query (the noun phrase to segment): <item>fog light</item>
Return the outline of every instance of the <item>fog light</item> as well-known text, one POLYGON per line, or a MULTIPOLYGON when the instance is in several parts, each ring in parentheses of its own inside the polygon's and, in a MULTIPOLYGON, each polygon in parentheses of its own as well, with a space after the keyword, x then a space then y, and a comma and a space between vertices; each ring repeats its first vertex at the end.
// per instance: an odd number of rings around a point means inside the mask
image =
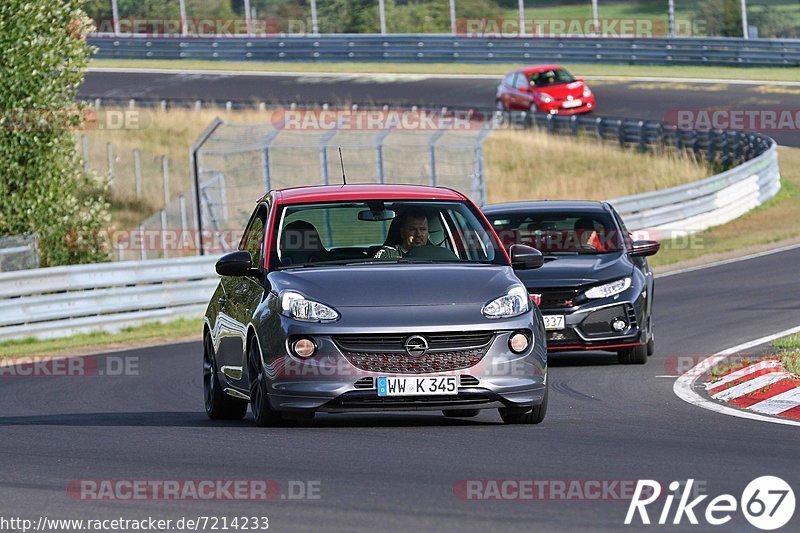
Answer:
POLYGON ((511 337, 509 341, 509 346, 511 350, 515 353, 521 353, 527 350, 529 345, 529 341, 528 336, 522 333, 514 333, 511 337))
POLYGON ((297 356, 302 358, 306 358, 311 356, 315 353, 316 349, 316 344, 310 339, 306 338, 302 338, 293 342, 291 346, 293 353, 297 356))
POLYGON ((627 326, 626 322, 624 320, 620 319, 615 319, 612 323, 612 328, 616 331, 623 331, 627 326))

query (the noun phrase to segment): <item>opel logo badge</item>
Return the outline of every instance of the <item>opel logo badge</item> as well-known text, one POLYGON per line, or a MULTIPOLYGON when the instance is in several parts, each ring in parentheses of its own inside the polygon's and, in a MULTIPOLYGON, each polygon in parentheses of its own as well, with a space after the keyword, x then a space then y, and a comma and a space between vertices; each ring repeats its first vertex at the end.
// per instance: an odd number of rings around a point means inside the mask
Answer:
POLYGON ((404 347, 408 355, 414 357, 421 357, 425 355, 429 348, 428 341, 424 337, 417 335, 408 337, 405 341, 404 347))

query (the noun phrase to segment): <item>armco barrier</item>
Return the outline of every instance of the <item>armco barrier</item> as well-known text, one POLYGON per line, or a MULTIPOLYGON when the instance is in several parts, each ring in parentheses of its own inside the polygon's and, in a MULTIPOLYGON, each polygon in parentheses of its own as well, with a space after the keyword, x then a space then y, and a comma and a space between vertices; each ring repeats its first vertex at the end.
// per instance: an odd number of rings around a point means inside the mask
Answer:
POLYGON ((475 38, 460 36, 427 34, 415 35, 337 34, 333 35, 303 36, 278 35, 260 38, 226 36, 219 38, 199 37, 151 38, 147 36, 116 38, 106 35, 89 38, 89 44, 98 47, 97 59, 194 59, 238 61, 434 62, 507 63, 564 62, 636 64, 739 66, 800 66, 800 39, 686 38, 645 38, 541 37, 475 38))
POLYGON ((200 316, 216 286, 217 276, 213 267, 216 257, 205 256, 188 258, 66 266, 11 272, 0 275, 0 340, 31 337, 48 338, 71 335, 94 330, 114 330, 147 322, 200 316))

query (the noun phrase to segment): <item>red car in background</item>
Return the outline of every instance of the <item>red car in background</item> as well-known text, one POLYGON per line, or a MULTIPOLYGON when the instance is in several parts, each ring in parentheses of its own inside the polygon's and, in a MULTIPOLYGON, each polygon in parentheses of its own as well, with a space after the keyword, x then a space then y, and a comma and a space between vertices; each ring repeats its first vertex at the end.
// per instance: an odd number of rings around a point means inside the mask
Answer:
POLYGON ((556 64, 531 66, 510 72, 505 75, 497 90, 496 99, 496 109, 504 111, 536 111, 554 114, 564 114, 568 115, 591 112, 595 106, 595 96, 582 78, 575 78, 565 69, 556 64))

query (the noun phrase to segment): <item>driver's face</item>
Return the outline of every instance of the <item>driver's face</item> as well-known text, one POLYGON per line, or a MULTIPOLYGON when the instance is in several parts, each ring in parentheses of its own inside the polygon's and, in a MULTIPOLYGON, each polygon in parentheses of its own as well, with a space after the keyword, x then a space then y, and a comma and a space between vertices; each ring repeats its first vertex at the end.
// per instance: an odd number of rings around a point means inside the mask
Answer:
POLYGON ((409 218, 403 225, 400 230, 403 245, 407 250, 417 246, 421 246, 427 244, 429 235, 428 232, 428 223, 426 218, 409 218))

